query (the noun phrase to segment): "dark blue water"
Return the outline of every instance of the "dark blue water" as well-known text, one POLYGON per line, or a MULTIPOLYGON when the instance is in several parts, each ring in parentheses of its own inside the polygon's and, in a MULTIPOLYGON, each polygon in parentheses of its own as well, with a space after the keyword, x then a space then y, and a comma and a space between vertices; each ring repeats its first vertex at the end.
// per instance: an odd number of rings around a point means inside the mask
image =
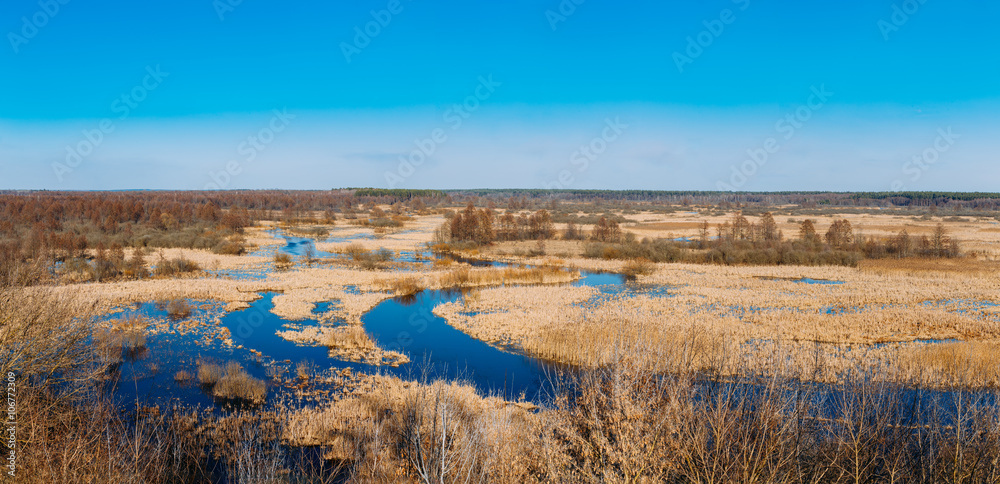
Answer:
MULTIPOLYGON (((234 345, 261 351, 265 357, 278 362, 289 361, 295 363, 305 360, 319 362, 329 359, 327 347, 321 346, 302 346, 284 339, 277 334, 288 321, 271 312, 274 306, 273 299, 278 293, 268 292, 245 309, 229 313, 222 318, 222 325, 229 329, 234 345)), ((296 324, 308 325, 311 321, 300 321, 296 324)))
MULTIPOLYGON (((211 407, 215 404, 233 404, 215 399, 207 388, 203 388, 197 381, 198 361, 223 365, 230 361, 238 361, 249 374, 269 383, 269 401, 279 388, 265 371, 270 364, 280 367, 290 374, 294 373, 296 364, 303 361, 317 363, 317 369, 321 371, 331 367, 348 368, 370 372, 379 371, 376 367, 329 358, 327 347, 300 345, 286 340, 275 334, 288 322, 271 312, 274 297, 277 293, 267 292, 245 309, 228 313, 221 317, 221 325, 230 331, 233 347, 223 346, 217 340, 203 345, 201 335, 167 333, 150 336, 147 343, 141 350, 138 358, 127 358, 117 369, 109 388, 120 402, 139 401, 145 404, 157 404, 211 407), (195 378, 185 383, 175 382, 174 375, 183 369, 195 378), (250 349, 258 350, 262 355, 253 354, 250 349), (150 365, 157 367, 151 372, 150 365)), ((155 303, 144 303, 115 318, 131 315, 141 315, 156 321, 168 320, 167 312, 155 303)), ((318 304, 314 313, 326 312, 332 302, 318 304)), ((192 318, 204 315, 204 308, 193 312, 192 318)), ((303 321, 297 323, 307 325, 317 321, 303 321)))
MULTIPOLYGON (((536 359, 513 352, 504 351, 472 337, 449 325, 446 320, 432 313, 435 306, 459 300, 462 292, 454 290, 425 290, 412 297, 397 298, 383 302, 361 318, 365 329, 382 348, 406 353, 411 358, 412 364, 391 371, 402 376, 429 371, 431 377, 463 377, 469 380, 482 392, 499 393, 508 398, 516 398, 523 395, 530 400, 535 400, 551 366, 536 359)), ((590 286, 596 288, 599 296, 641 293, 666 296, 668 287, 628 283, 622 274, 582 272, 582 278, 574 282, 573 286, 590 286)), ((499 263, 492 262, 485 265, 504 266, 499 263)))
MULTIPOLYGON (((112 373, 106 383, 106 387, 120 403, 138 402, 144 405, 159 404, 209 407, 216 403, 213 397, 199 386, 195 378, 188 382, 179 383, 173 378, 177 372, 183 370, 194 376, 197 376, 197 364, 199 360, 223 364, 232 359, 241 359, 229 348, 224 348, 217 344, 203 344, 200 334, 176 334, 171 332, 147 336, 145 346, 129 351, 123 351, 123 363, 112 367, 112 373)), ((126 318, 132 316, 141 316, 153 321, 168 322, 176 330, 176 322, 172 322, 163 306, 156 303, 144 303, 129 308, 123 313, 107 319, 126 318)), ((188 301, 194 308, 191 318, 201 318, 213 305, 206 302, 188 301)), ((263 370, 251 360, 241 361, 250 373, 263 375, 263 370)))
MULTIPOLYGON (((292 373, 296 364, 303 361, 313 361, 320 372, 330 368, 346 368, 369 373, 382 372, 407 379, 428 378, 460 378, 472 383, 480 392, 496 394, 513 399, 523 397, 537 402, 552 365, 517 353, 516 349, 499 349, 467 335, 432 313, 434 307, 463 298, 460 290, 425 290, 413 296, 389 299, 377 305, 360 319, 365 329, 380 347, 406 353, 412 362, 398 367, 378 367, 331 358, 326 347, 301 345, 285 340, 275 333, 289 322, 272 313, 274 293, 264 293, 247 308, 222 315, 221 325, 229 329, 235 347, 202 343, 199 336, 168 334, 149 336, 146 346, 128 351, 109 383, 116 398, 124 403, 135 401, 144 404, 171 404, 208 407, 233 405, 216 399, 196 381, 198 360, 223 364, 231 360, 239 361, 252 376, 268 382, 270 402, 287 389, 268 378, 267 365, 277 365, 292 373), (182 369, 196 377, 190 383, 175 383, 174 374, 182 369), (260 357, 249 349, 261 352, 260 357)), ((571 285, 594 287, 598 292, 595 298, 621 295, 646 294, 657 297, 670 297, 671 286, 649 285, 626 280, 621 274, 581 272, 582 277, 571 285)), ((162 321, 168 319, 166 311, 153 302, 127 309, 126 315, 135 314, 162 321)), ((281 251, 300 257, 313 241, 307 238, 283 236, 287 243, 281 251)), ((319 302, 313 310, 317 319, 330 310, 336 301, 319 302)), ((206 302, 194 302, 196 316, 218 307, 206 302)), ((813 284, 836 284, 842 281, 825 281, 802 278, 794 281, 813 284)), ((501 263, 485 261, 463 261, 479 266, 506 266, 501 263)), ((403 255, 417 260, 429 257, 426 253, 415 252, 403 255)), ((764 308, 738 308, 742 316, 764 308)), ((303 326, 319 324, 318 320, 296 321, 303 326)), ((843 309, 823 308, 830 314, 843 309)), ((349 291, 357 292, 358 288, 348 286, 349 291)), ((931 345, 939 341, 919 341, 931 345)), ((982 302, 983 307, 996 303, 982 302)))
MULTIPOLYGON (((233 347, 198 343, 199 336, 168 334, 152 336, 140 360, 125 362, 120 369, 116 394, 121 398, 161 403, 170 402, 207 406, 218 402, 196 382, 180 385, 174 381, 174 374, 182 369, 196 376, 198 360, 224 364, 230 360, 239 361, 252 376, 268 381, 265 365, 276 364, 292 371, 295 364, 305 360, 315 362, 320 371, 332 367, 393 374, 405 378, 461 378, 472 383, 483 393, 497 393, 509 398, 525 397, 532 400, 536 399, 547 372, 547 365, 533 358, 491 346, 456 329, 432 312, 437 305, 460 300, 462 292, 451 290, 425 290, 413 296, 393 298, 382 302, 362 317, 364 328, 378 345, 385 349, 404 352, 412 362, 398 367, 377 367, 330 357, 326 347, 301 345, 285 340, 276 334, 288 322, 272 313, 274 293, 264 293, 246 309, 224 314, 220 324, 230 331, 233 347), (150 362, 156 371, 149 371, 150 362)), ((641 293, 656 296, 669 296, 669 286, 646 285, 627 280, 621 274, 583 272, 581 278, 571 285, 595 287, 599 297, 641 293)), ((278 250, 294 256, 302 256, 311 245, 315 249, 313 239, 291 236, 275 231, 287 243, 278 250)), ((137 306, 132 312, 157 320, 164 320, 168 315, 153 302, 137 306)), ((434 262, 430 252, 403 253, 402 260, 434 262)), ((318 318, 332 308, 334 301, 319 302, 312 312, 318 318)), ((507 265, 499 262, 470 260, 466 262, 478 267, 507 265)), ((316 250, 317 257, 339 255, 316 250)), ((317 320, 295 322, 302 325, 319 324, 317 320)), ((347 286, 348 291, 359 291, 356 287, 347 286)))
POLYGON ((446 320, 432 313, 433 307, 458 300, 461 296, 459 291, 436 290, 422 292, 407 298, 397 298, 383 302, 361 318, 365 329, 380 346, 388 350, 405 352, 410 358, 412 363, 390 371, 404 377, 419 376, 453 378, 460 377, 472 382, 482 393, 499 393, 509 398, 516 398, 523 394, 530 399, 535 399, 544 377, 543 365, 532 358, 502 351, 474 338, 447 324, 446 320))
MULTIPOLYGON (((195 382, 179 386, 172 376, 181 369, 196 376, 198 360, 224 364, 230 360, 240 361, 252 376, 268 381, 265 369, 267 364, 276 364, 292 371, 295 364, 304 360, 314 362, 320 370, 332 367, 391 374, 406 378, 459 378, 471 382, 480 392, 500 394, 508 398, 525 398, 535 400, 546 377, 548 365, 530 357, 496 348, 463 333, 432 312, 437 305, 460 300, 462 293, 456 290, 425 290, 413 296, 393 298, 382 302, 361 318, 364 328, 380 347, 405 353, 412 362, 398 367, 377 367, 330 357, 326 347, 301 345, 285 340, 276 334, 288 321, 272 313, 274 293, 264 293, 246 309, 228 313, 221 317, 221 325, 229 330, 234 347, 195 344, 199 337, 169 334, 153 336, 147 349, 146 360, 156 362, 158 372, 144 371, 142 361, 124 364, 116 393, 120 398, 208 406, 217 401, 195 382), (254 355, 248 349, 259 351, 263 356, 254 355)), ((599 297, 633 293, 667 296, 669 287, 638 284, 617 273, 585 273, 573 285, 595 287, 599 297)), ((139 305, 133 312, 158 320, 167 318, 166 312, 154 303, 139 305)), ((284 249, 293 252, 302 250, 303 238, 286 237, 290 244, 284 249)), ((329 311, 334 301, 317 303, 312 312, 318 317, 329 311)), ((302 325, 319 324, 315 319, 295 322, 302 325)), ((479 266, 504 264, 480 261, 479 266)), ((349 291, 357 291, 357 287, 347 287, 349 291)))

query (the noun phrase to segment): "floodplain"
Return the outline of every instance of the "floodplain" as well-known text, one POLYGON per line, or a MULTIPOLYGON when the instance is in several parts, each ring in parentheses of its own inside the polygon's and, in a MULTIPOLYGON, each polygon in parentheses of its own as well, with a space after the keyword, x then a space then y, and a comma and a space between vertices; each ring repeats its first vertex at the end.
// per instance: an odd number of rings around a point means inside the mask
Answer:
POLYGON ((48 410, 27 415, 22 460, 39 480, 85 481, 109 471, 123 481, 272 482, 419 481, 920 482, 998 482, 1000 451, 1000 221, 993 197, 972 203, 957 197, 927 206, 845 196, 817 205, 820 195, 769 196, 770 202, 732 200, 726 194, 662 194, 647 201, 620 192, 589 200, 586 194, 338 192, 303 195, 294 207, 248 210, 246 200, 195 192, 174 215, 156 195, 105 195, 156 208, 159 217, 93 222, 74 194, 46 194, 61 215, 45 223, 15 195, 4 195, 2 316, 3 371, 24 377, 27 404, 48 410))

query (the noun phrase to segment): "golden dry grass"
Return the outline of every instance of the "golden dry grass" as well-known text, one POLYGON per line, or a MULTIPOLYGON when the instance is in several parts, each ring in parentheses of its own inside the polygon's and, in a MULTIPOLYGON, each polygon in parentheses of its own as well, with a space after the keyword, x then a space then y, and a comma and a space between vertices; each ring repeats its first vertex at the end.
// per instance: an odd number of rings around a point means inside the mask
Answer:
POLYGON ((962 341, 912 345, 901 348, 894 356, 897 360, 892 362, 902 377, 911 382, 924 385, 937 383, 957 387, 985 387, 1000 388, 1000 341, 962 341))
POLYGON ((221 379, 224 374, 224 371, 222 367, 213 363, 199 363, 198 368, 198 376, 199 382, 203 385, 214 385, 221 379))
POLYGON ((203 385, 212 387, 212 395, 219 398, 226 399, 241 400, 258 404, 265 402, 267 392, 266 383, 249 375, 238 362, 229 361, 224 370, 221 366, 214 364, 200 364, 198 370, 199 382, 203 385))
POLYGON ((378 365, 398 366, 410 362, 409 358, 403 353, 382 349, 370 338, 360 325, 342 325, 337 327, 321 326, 308 326, 278 331, 278 335, 286 340, 305 345, 319 345, 326 346, 329 350, 331 357, 343 360, 378 365))
POLYGON ((928 273, 962 273, 977 274, 981 276, 988 277, 993 274, 1000 273, 1000 261, 990 261, 971 258, 939 259, 906 258, 908 259, 891 259, 863 260, 859 265, 860 270, 876 274, 887 275, 903 273, 909 275, 917 276, 928 273))
POLYGON ((324 446, 328 458, 357 462, 355 479, 364 483, 389 480, 408 481, 416 475, 438 476, 432 482, 454 482, 453 478, 475 473, 496 482, 526 482, 534 453, 531 449, 540 440, 531 433, 538 420, 527 410, 531 406, 515 404, 501 399, 480 396, 473 387, 459 383, 438 381, 425 384, 406 382, 391 377, 374 376, 366 378, 366 390, 315 408, 300 409, 289 413, 282 438, 293 445, 324 446), (363 461, 357 461, 359 455, 367 456, 363 461), (416 458, 418 451, 424 457, 416 458))
MULTIPOLYGON (((998 303, 999 281, 978 271, 950 270, 910 274, 894 270, 886 272, 838 267, 735 267, 680 264, 657 264, 654 274, 639 277, 639 282, 673 286, 668 297, 638 296, 607 298, 584 304, 591 294, 578 287, 508 287, 479 290, 474 297, 438 307, 435 312, 466 333, 496 345, 513 345, 530 354, 549 359, 591 366, 604 364, 615 359, 614 347, 643 347, 655 352, 664 347, 681 347, 694 367, 713 367, 720 352, 741 360, 741 365, 765 370, 771 354, 778 350, 791 354, 795 361, 815 360, 817 348, 823 353, 824 366, 817 378, 833 381, 852 368, 886 366, 900 358, 917 361, 925 357, 916 349, 926 352, 939 345, 916 342, 922 340, 994 341, 1000 338, 1000 307, 982 303, 998 303), (836 285, 807 284, 794 281, 803 277, 844 282, 836 285)), ((953 383, 947 375, 956 373, 955 369, 924 373, 936 385, 953 383)), ((974 379, 975 370, 963 380, 978 384, 996 384, 991 376, 974 379)), ((592 269, 621 264, 604 261, 578 261, 592 269)), ((967 368, 963 361, 956 361, 955 368, 967 368)))
POLYGON ((448 272, 440 277, 438 283, 440 287, 448 288, 453 287, 473 287, 518 284, 546 284, 570 282, 580 277, 579 272, 566 270, 555 266, 529 267, 484 268, 476 269, 464 267, 448 272))

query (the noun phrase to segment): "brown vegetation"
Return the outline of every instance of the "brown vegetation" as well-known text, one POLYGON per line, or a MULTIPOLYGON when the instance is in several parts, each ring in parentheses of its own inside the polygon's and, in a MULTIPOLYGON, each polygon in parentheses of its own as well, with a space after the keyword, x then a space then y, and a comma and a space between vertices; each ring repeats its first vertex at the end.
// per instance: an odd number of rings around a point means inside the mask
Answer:
POLYGON ((159 276, 171 276, 199 271, 201 268, 195 263, 183 257, 174 258, 169 260, 163 257, 162 252, 153 272, 159 276))
POLYGON ((854 267, 863 259, 898 258, 908 257, 951 258, 959 256, 959 243, 939 224, 931 237, 914 238, 906 233, 905 229, 893 237, 866 237, 855 235, 850 222, 846 219, 836 220, 828 229, 825 236, 826 244, 822 243, 812 220, 806 220, 801 223, 797 239, 785 240, 770 212, 764 212, 757 223, 752 222, 738 211, 728 220, 716 227, 717 235, 715 239, 708 239, 709 224, 705 221, 697 240, 676 241, 659 239, 625 240, 620 235, 616 237, 610 225, 596 227, 592 238, 595 242, 587 245, 583 254, 587 257, 610 259, 626 259, 645 258, 655 262, 681 262, 735 265, 842 265, 854 267))
POLYGON ((655 270, 655 264, 648 260, 643 258, 636 258, 625 262, 622 267, 621 271, 626 277, 635 278, 638 276, 643 276, 652 274, 655 270))
POLYGON ((234 361, 230 361, 226 367, 225 374, 217 380, 213 387, 212 394, 218 398, 238 400, 246 401, 259 404, 264 402, 267 392, 266 383, 249 375, 240 364, 234 361))
POLYGON ((569 282, 580 277, 579 272, 570 271, 557 267, 544 266, 540 267, 515 267, 480 269, 472 269, 468 267, 464 267, 453 270, 439 277, 439 286, 444 288, 457 287, 471 287, 522 283, 531 284, 540 284, 558 282, 569 282))
MULTIPOLYGON (((1000 482, 1000 405, 989 390, 1000 386, 996 317, 995 262, 953 257, 960 247, 943 227, 865 235, 843 215, 854 203, 925 204, 957 211, 997 207, 991 199, 936 197, 778 194, 768 200, 798 204, 795 217, 826 213, 833 223, 795 222, 798 239, 784 240, 779 224, 746 194, 684 194, 684 206, 712 199, 716 222, 734 209, 745 209, 711 240, 707 221, 692 241, 629 240, 617 215, 598 218, 609 208, 639 220, 633 202, 676 195, 577 193, 558 195, 587 210, 583 215, 560 209, 559 201, 516 195, 493 228, 495 239, 552 237, 545 219, 601 226, 587 250, 595 257, 568 263, 630 273, 649 283, 685 286, 672 298, 610 300, 596 309, 585 304, 594 294, 593 288, 531 287, 544 314, 490 300, 494 290, 519 295, 510 284, 565 282, 580 276, 559 266, 475 269, 456 263, 438 266, 452 269, 390 279, 379 286, 370 272, 304 269, 303 274, 282 273, 266 284, 233 286, 230 292, 282 285, 304 302, 330 297, 332 282, 363 280, 364 293, 344 298, 352 316, 389 295, 375 292, 378 287, 409 295, 423 287, 492 287, 463 299, 464 312, 492 304, 484 316, 542 324, 513 339, 525 352, 579 365, 552 373, 538 407, 477 394, 473 387, 455 382, 405 382, 380 376, 358 393, 339 392, 318 406, 205 416, 181 411, 161 415, 159 408, 114 408, 101 395, 114 355, 144 345, 148 322, 135 317, 90 324, 92 307, 60 294, 82 294, 78 286, 50 288, 22 287, 52 282, 53 261, 90 282, 87 294, 103 291, 103 299, 134 298, 155 281, 104 282, 147 277, 146 253, 134 244, 211 247, 237 238, 243 221, 264 218, 271 209, 295 224, 334 216, 329 207, 357 214, 360 198, 334 193, 238 193, 217 195, 105 194, 108 204, 88 194, 41 194, 38 204, 21 195, 0 195, 0 369, 18 375, 18 417, 18 482, 855 482, 1000 482), (791 281, 804 276, 847 281, 843 286, 808 286, 791 281), (860 270, 783 264, 842 263, 861 259, 860 270), (715 262, 721 265, 658 264, 641 260, 715 262), (553 302, 566 300, 581 307, 573 312, 553 302), (780 267, 732 267, 720 264, 767 264, 780 267), (106 221, 104 210, 123 209, 106 221), (926 338, 966 340, 915 342, 926 338)), ((196 377, 218 398, 264 402, 268 384, 249 376, 240 364, 200 363, 196 377)), ((434 208, 377 191, 363 203, 372 213, 366 222, 404 219, 404 201, 423 212, 434 208)), ((330 348, 372 345, 360 326, 350 324, 329 338, 330 348)), ((226 284, 220 280, 184 279, 184 289, 156 296, 165 299, 226 284)), ((321 379, 311 365, 300 365, 304 388, 321 379)), ((567 245, 584 237, 580 228, 566 226, 567 245)), ((481 223, 468 232, 473 243, 489 232, 481 223)), ((365 248, 355 263, 379 259, 365 248)), ((174 375, 179 382, 194 378, 182 370, 174 375)), ((456 194, 461 203, 481 195, 456 194)), ((277 386, 283 372, 268 371, 277 386)))
POLYGON ((224 374, 224 371, 221 366, 213 363, 199 363, 198 368, 198 379, 201 384, 209 386, 214 385, 221 379, 224 374))
POLYGON ((175 320, 187 318, 192 314, 192 306, 184 299, 175 299, 168 302, 165 308, 167 313, 170 318, 175 320))
POLYGON ((292 257, 288 254, 280 252, 276 252, 273 259, 274 263, 276 269, 281 270, 286 270, 292 267, 294 263, 293 262, 292 257))

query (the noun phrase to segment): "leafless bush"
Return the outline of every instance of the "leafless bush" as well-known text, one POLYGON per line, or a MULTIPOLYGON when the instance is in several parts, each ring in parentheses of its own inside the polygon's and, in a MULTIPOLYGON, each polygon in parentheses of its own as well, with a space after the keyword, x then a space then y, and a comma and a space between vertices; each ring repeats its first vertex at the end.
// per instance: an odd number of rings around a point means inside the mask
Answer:
POLYGON ((266 398, 267 389, 265 382, 253 377, 247 373, 239 363, 232 361, 227 364, 225 375, 220 378, 214 386, 212 394, 217 397, 225 399, 242 400, 255 403, 263 403, 266 398))
POLYGON ((633 278, 640 276, 649 275, 655 272, 655 264, 644 258, 636 258, 628 261, 623 264, 621 271, 626 277, 633 278))
POLYGON ((92 319, 93 307, 79 305, 71 298, 56 296, 45 290, 10 289, 0 291, 0 371, 4 375, 15 373, 23 381, 30 378, 41 384, 58 386, 88 381, 101 375, 105 369, 98 364, 98 358, 89 342, 91 327, 83 322, 92 319))
POLYGON ((198 376, 199 382, 203 385, 207 385, 209 386, 214 385, 221 379, 224 374, 223 368, 216 364, 210 363, 199 363, 198 372, 198 376))
POLYGON ((172 319, 177 320, 186 318, 190 316, 192 312, 192 306, 184 299, 173 299, 166 306, 167 315, 172 319))
POLYGON ((307 380, 312 377, 315 373, 316 367, 315 363, 310 360, 301 360, 296 366, 296 373, 300 379, 307 380))
POLYGON ((423 289, 419 281, 413 277, 406 277, 392 280, 391 287, 392 291, 397 295, 406 296, 415 294, 423 289))
POLYGON ((182 274, 194 272, 201 270, 198 264, 183 257, 174 258, 169 260, 164 258, 162 252, 153 272, 158 276, 162 276, 167 277, 182 274))
POLYGON ((292 266, 293 262, 292 257, 288 254, 280 252, 276 252, 274 256, 274 263, 276 268, 280 270, 286 270, 292 266))
POLYGON ((222 241, 221 241, 212 248, 213 253, 225 255, 242 255, 246 253, 247 249, 246 250, 245 239, 240 236, 234 236, 222 241))
POLYGON ((279 441, 276 437, 278 431, 261 424, 258 419, 235 427, 233 441, 228 447, 227 458, 227 473, 234 482, 247 483, 276 484, 286 482, 284 468, 284 451, 279 441))

